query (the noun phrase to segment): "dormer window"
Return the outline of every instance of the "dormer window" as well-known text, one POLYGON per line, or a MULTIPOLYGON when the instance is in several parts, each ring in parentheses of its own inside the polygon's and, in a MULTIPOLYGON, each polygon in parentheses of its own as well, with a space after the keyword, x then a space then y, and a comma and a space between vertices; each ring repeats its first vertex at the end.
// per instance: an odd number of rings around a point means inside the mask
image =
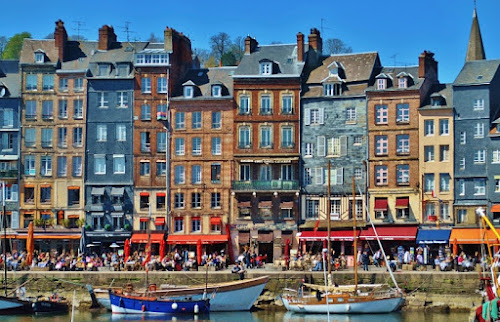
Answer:
POLYGON ((272 62, 267 62, 267 61, 265 62, 261 62, 260 65, 260 74, 263 75, 271 75, 272 73, 272 62))
POLYGON ((398 83, 398 87, 401 88, 407 88, 408 86, 408 81, 407 77, 400 77, 398 83))
POLYGON ((37 64, 40 63, 44 63, 45 61, 45 56, 43 52, 39 51, 40 52, 35 52, 35 61, 37 64))
POLYGON ((341 95, 342 91, 342 88, 340 83, 327 83, 323 85, 324 89, 324 96, 337 96, 341 95))
POLYGON ((212 97, 221 97, 222 93, 222 90, 220 85, 213 85, 212 88, 212 97))
POLYGON ((193 86, 184 86, 183 92, 184 96, 184 98, 193 98, 193 93, 194 91, 193 86))
POLYGON ((431 105, 434 106, 441 106, 441 99, 438 97, 432 97, 431 100, 431 105))
POLYGON ((120 77, 125 77, 129 75, 129 66, 126 64, 118 64, 117 67, 117 76, 120 77))
POLYGON ((387 87, 387 79, 383 78, 379 78, 378 80, 377 78, 377 89, 379 90, 386 89, 387 87))
POLYGON ((99 64, 98 67, 98 76, 107 76, 109 73, 109 68, 107 64, 99 64))

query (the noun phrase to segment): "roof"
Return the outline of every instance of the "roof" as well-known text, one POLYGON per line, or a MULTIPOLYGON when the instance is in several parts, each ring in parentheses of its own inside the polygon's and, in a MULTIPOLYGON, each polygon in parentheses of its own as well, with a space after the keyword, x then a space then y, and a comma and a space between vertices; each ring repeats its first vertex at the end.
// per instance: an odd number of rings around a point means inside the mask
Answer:
POLYGON ((53 65, 57 64, 58 60, 58 49, 56 48, 54 39, 35 40, 27 38, 28 39, 24 39, 20 56, 20 64, 35 64, 35 58, 34 53, 38 50, 42 50, 45 54, 45 64, 49 64, 53 65))
MULTIPOLYGON (((222 97, 217 97, 217 99, 231 97, 233 93, 233 83, 232 76, 237 67, 235 66, 228 66, 226 67, 220 67, 196 69, 189 70, 184 78, 183 85, 194 85, 200 90, 199 95, 194 97, 194 99, 199 98, 205 99, 208 98, 212 98, 211 89, 213 85, 222 85, 222 97)), ((175 98, 182 99, 182 92, 178 92, 175 98)))
MULTIPOLYGON (((274 45, 259 46, 250 54, 245 54, 241 60, 234 74, 234 78, 241 77, 264 77, 268 78, 273 77, 299 77, 301 74, 304 67, 304 62, 297 62, 297 44, 278 44, 274 45), (278 72, 271 75, 260 75, 259 63, 264 60, 269 60, 273 62, 277 65, 278 72)), ((307 52, 307 46, 304 44, 304 52, 307 52)))
POLYGON ((489 84, 493 78, 496 74, 500 63, 500 60, 478 60, 474 61, 469 61, 465 63, 453 84, 455 86, 466 85, 470 85, 489 84))
POLYGON ((425 104, 423 104, 421 108, 420 106, 420 110, 427 110, 446 109, 453 108, 453 95, 452 84, 434 84, 430 90, 430 94, 425 104), (432 105, 431 99, 435 98, 441 98, 441 105, 432 105))
POLYGON ((466 56, 466 61, 481 60, 487 59, 486 58, 481 33, 478 20, 476 8, 474 8, 473 14, 473 18, 468 45, 466 56))
POLYGON ((0 85, 6 87, 7 91, 6 97, 15 97, 19 98, 21 93, 20 88, 19 60, 0 60, 0 85))
POLYGON ((93 41, 67 41, 66 46, 65 61, 61 65, 60 70, 69 72, 72 71, 80 71, 85 70, 88 68, 91 58, 92 52, 96 50, 99 42, 93 41))
POLYGON ((386 89, 381 90, 376 88, 374 85, 370 87, 366 90, 371 91, 381 92, 386 91, 396 91, 417 90, 421 87, 425 79, 418 77, 419 73, 418 74, 419 66, 392 66, 390 67, 383 67, 379 74, 375 76, 381 75, 382 78, 389 78, 392 83, 387 85, 386 89), (410 78, 407 88, 398 88, 397 83, 398 75, 403 76, 403 75, 410 78))

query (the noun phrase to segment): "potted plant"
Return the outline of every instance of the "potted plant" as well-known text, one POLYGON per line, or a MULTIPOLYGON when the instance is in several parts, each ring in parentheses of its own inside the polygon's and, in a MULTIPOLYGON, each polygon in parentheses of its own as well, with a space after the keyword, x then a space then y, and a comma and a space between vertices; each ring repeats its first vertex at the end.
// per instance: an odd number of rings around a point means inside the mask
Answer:
POLYGON ((85 230, 89 230, 88 231, 92 230, 92 228, 90 224, 85 224, 85 230))
POLYGON ((36 227, 40 227, 44 226, 44 220, 42 219, 35 219, 33 222, 34 226, 36 227))
POLYGON ((76 225, 81 228, 82 227, 85 225, 85 219, 80 218, 80 220, 79 218, 76 222, 76 225))
POLYGON ((131 225, 128 223, 127 222, 124 226, 124 228, 126 231, 130 231, 131 229, 131 225))
POLYGON ((104 229, 108 231, 112 230, 111 229, 111 225, 109 224, 105 224, 104 229))

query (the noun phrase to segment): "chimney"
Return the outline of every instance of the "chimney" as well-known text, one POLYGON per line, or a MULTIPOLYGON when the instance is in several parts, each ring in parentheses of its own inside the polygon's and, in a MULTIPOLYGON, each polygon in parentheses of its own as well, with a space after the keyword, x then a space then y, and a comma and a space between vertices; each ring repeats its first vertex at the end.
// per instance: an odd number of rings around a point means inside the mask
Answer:
POLYGON ((437 61, 435 61, 434 57, 434 53, 433 53, 429 51, 425 51, 419 55, 419 60, 418 77, 421 78, 428 78, 432 80, 436 80, 437 82, 438 76, 438 71, 437 67, 438 65, 437 61))
POLYGON ((303 62, 304 60, 304 35, 300 32, 298 33, 297 34, 297 61, 299 62, 303 62))
POLYGON ((258 43, 255 38, 251 38, 249 34, 245 39, 245 54, 250 54, 255 51, 255 50, 258 45, 258 43))
POLYGON ((320 35, 320 31, 316 28, 311 28, 310 30, 310 34, 308 37, 309 46, 315 51, 320 54, 322 53, 322 40, 320 35))
POLYGON ((174 30, 171 28, 167 26, 165 30, 164 31, 164 49, 168 52, 173 52, 173 36, 174 30))
POLYGON ((98 49, 101 50, 108 50, 110 49, 112 44, 117 41, 117 38, 115 33, 114 32, 114 28, 110 26, 106 25, 105 25, 99 29, 99 36, 98 49))
POLYGON ((61 62, 65 61, 64 60, 65 48, 68 36, 64 26, 64 22, 63 21, 59 19, 59 20, 55 22, 56 25, 54 33, 55 45, 58 50, 58 57, 61 62))

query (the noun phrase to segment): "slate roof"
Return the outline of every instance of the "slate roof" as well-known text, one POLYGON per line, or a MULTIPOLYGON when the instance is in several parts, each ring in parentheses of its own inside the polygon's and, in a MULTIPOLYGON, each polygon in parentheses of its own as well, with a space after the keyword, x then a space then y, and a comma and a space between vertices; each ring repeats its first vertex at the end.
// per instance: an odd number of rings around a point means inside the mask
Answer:
POLYGON ((99 42, 93 41, 68 41, 66 47, 65 61, 61 65, 61 70, 66 72, 75 71, 80 71, 85 70, 88 68, 91 57, 92 52, 96 50, 99 42))
POLYGON ((453 93, 452 84, 435 84, 430 91, 430 95, 428 96, 427 101, 424 105, 420 107, 420 110, 429 110, 444 109, 448 109, 453 108, 453 93), (436 106, 431 106, 431 97, 442 97, 444 100, 442 105, 436 106))
POLYGON ((58 62, 58 49, 56 48, 54 39, 37 40, 31 39, 24 39, 22 49, 20 55, 20 64, 35 64, 34 52, 41 49, 45 54, 46 58, 45 63, 41 63, 36 65, 41 65, 45 64, 56 65, 58 62))
POLYGON ((20 92, 20 83, 19 64, 19 60, 0 60, 0 86, 5 86, 7 89, 7 95, 9 95, 5 97, 19 98, 21 93, 20 92))
MULTIPOLYGON (((117 42, 112 44, 111 48, 108 50, 94 50, 89 62, 89 77, 102 78, 108 78, 116 76, 116 69, 112 67, 110 74, 106 76, 98 76, 98 63, 108 63, 114 66, 118 63, 130 63, 130 71, 132 71, 132 65, 134 61, 134 56, 136 52, 144 49, 148 44, 147 42, 117 42)), ((131 78, 133 77, 132 73, 125 77, 131 78)))
MULTIPOLYGON (((278 44, 276 45, 271 45, 259 46, 250 54, 245 54, 243 57, 234 74, 234 78, 243 77, 262 77, 266 78, 279 77, 299 77, 301 74, 304 67, 304 62, 297 62, 297 44, 278 44), (259 70, 260 65, 259 62, 266 59, 274 62, 278 67, 279 72, 271 75, 260 75, 259 70)), ((304 48, 304 53, 306 53, 308 47, 305 43, 304 48)))
POLYGON ((375 84, 367 88, 367 91, 373 91, 377 92, 388 91, 397 91, 418 90, 422 85, 425 79, 426 78, 418 78, 418 66, 395 66, 393 67, 383 67, 379 74, 384 74, 391 79, 391 82, 386 89, 376 89, 375 84), (406 73, 410 77, 411 81, 406 88, 398 88, 397 83, 397 76, 401 73, 406 73))
MULTIPOLYGON (((212 99, 231 98, 233 93, 233 81, 232 76, 237 68, 236 66, 226 66, 224 67, 205 68, 197 69, 193 69, 189 70, 184 78, 183 84, 196 86, 199 89, 198 95, 186 100, 201 99, 212 99), (222 97, 212 97, 211 89, 212 85, 222 85, 222 97)), ((183 99, 182 92, 180 90, 172 99, 183 99)))
POLYGON ((465 63, 453 84, 455 86, 466 85, 470 85, 489 84, 497 72, 500 64, 500 60, 478 60, 476 61, 469 61, 465 63))

